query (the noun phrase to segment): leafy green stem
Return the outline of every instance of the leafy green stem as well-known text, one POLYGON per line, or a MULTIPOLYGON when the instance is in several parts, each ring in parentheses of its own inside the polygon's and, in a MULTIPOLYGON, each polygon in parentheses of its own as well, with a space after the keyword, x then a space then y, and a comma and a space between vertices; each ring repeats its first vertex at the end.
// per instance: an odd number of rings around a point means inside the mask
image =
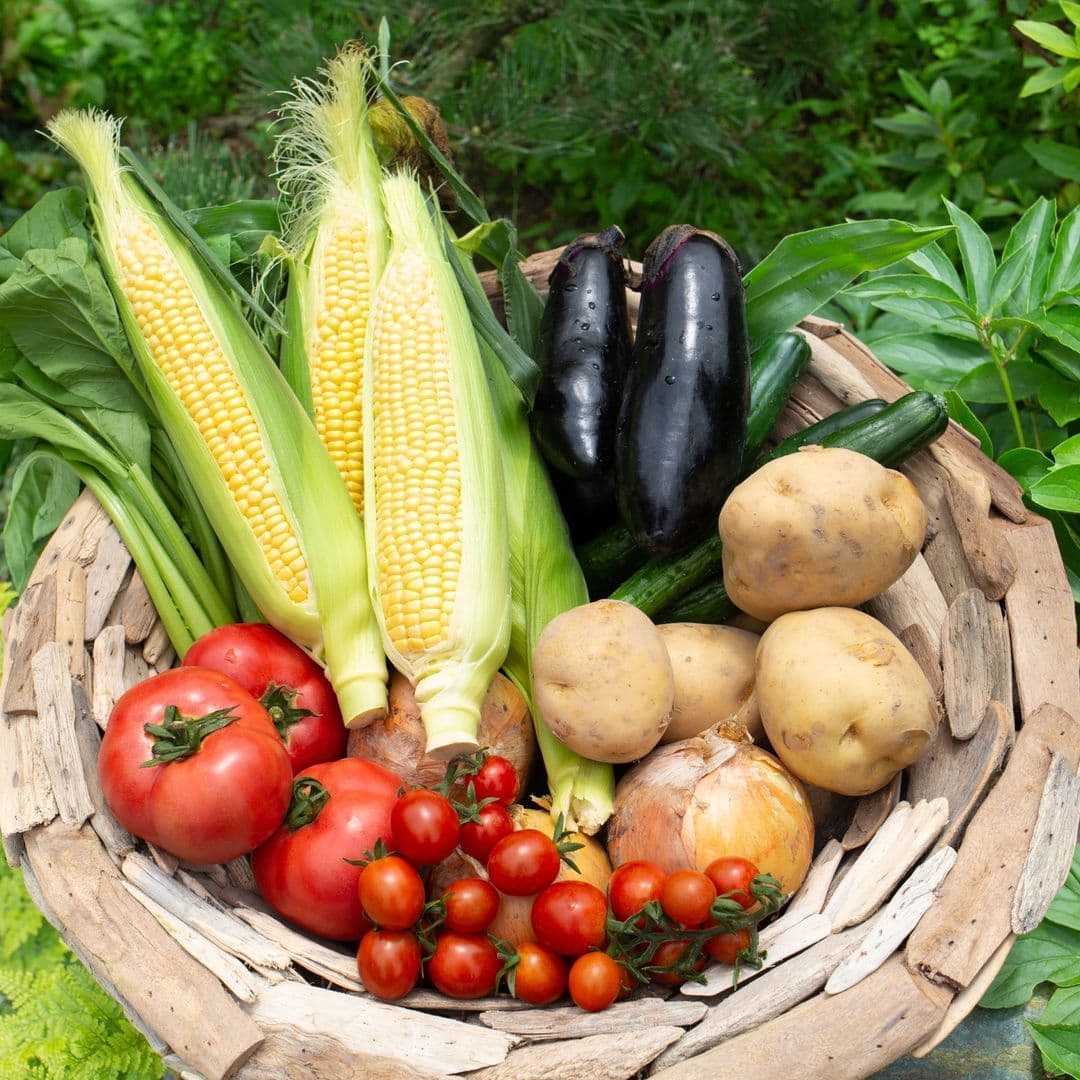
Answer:
POLYGON ((985 331, 981 327, 979 333, 980 342, 990 354, 1005 396, 1008 410, 1012 419, 1019 447, 1027 447, 1020 415, 1012 385, 1007 370, 1007 363, 1013 356, 1024 334, 1018 338, 1011 351, 1006 352, 999 348, 985 331))

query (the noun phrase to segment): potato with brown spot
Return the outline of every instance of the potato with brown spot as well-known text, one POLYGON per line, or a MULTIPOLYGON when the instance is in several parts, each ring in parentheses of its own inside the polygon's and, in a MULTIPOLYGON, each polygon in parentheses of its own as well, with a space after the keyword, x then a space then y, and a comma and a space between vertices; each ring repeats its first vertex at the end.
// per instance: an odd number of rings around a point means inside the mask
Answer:
POLYGON ((790 771, 808 783, 846 795, 865 795, 886 785, 902 769, 922 756, 940 723, 939 704, 919 664, 890 629, 861 611, 835 607, 786 614, 775 620, 760 639, 755 664, 756 695, 764 729, 776 754, 790 771))
POLYGON ((760 638, 757 634, 733 627, 690 623, 671 623, 658 626, 671 661, 675 684, 675 692, 671 720, 661 740, 665 744, 698 735, 721 720, 733 720, 745 726, 756 741, 762 737, 762 727, 754 693, 754 656, 760 638))
POLYGON ((535 647, 533 659, 534 703, 553 734, 577 753, 592 760, 611 763, 626 763, 644 756, 658 743, 669 723, 674 697, 674 678, 668 653, 657 627, 639 609, 621 601, 601 600, 564 611, 545 627, 535 647))
POLYGON ((732 491, 719 515, 719 531, 723 544, 723 576, 728 595, 739 609, 767 622, 787 612, 834 605, 857 606, 879 594, 901 577, 914 560, 925 540, 928 513, 914 485, 901 473, 885 468, 865 455, 843 449, 812 446, 766 464, 732 491))

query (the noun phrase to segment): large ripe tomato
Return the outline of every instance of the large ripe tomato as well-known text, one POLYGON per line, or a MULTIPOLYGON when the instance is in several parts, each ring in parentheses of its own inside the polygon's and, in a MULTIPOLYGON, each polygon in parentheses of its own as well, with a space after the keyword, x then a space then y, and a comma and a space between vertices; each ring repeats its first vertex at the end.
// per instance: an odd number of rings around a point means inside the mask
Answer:
POLYGON ((531 923, 538 942, 563 956, 577 957, 594 948, 602 947, 606 939, 607 902, 603 892, 591 883, 571 880, 552 883, 537 895, 531 908, 531 923))
POLYGON ((378 839, 388 843, 390 813, 402 785, 399 777, 375 763, 355 758, 347 758, 311 767, 293 781, 294 797, 286 821, 271 838, 252 854, 252 867, 260 892, 277 911, 301 927, 324 937, 345 941, 358 940, 367 928, 359 896, 358 882, 362 868, 346 860, 361 860, 366 852, 373 852, 378 839))
POLYGON ((126 691, 115 703, 98 757, 98 771, 105 798, 118 821, 129 831, 188 861, 209 864, 229 861, 254 849, 279 826, 289 805, 291 774, 288 758, 264 708, 245 689, 228 676, 204 668, 182 667, 157 674, 126 691))
POLYGON ((264 704, 285 744, 295 776, 312 765, 341 758, 345 754, 347 734, 335 693, 322 668, 312 657, 277 630, 267 624, 249 623, 218 627, 204 635, 191 646, 184 658, 183 664, 208 667, 231 676, 264 704))

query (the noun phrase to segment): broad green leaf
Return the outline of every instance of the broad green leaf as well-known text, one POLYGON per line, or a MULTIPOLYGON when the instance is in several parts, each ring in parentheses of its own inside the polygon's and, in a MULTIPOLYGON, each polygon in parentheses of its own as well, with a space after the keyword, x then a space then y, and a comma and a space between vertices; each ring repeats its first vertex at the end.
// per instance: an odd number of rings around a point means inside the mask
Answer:
MULTIPOLYGON (((991 287, 988 315, 992 315, 1002 309, 1011 300, 1023 280, 1030 288, 1032 275, 1030 266, 1037 238, 1031 237, 1024 246, 1003 257, 994 275, 991 287)), ((1025 304, 1023 310, 1028 310, 1025 304)))
POLYGON ((873 301, 874 305, 881 310, 903 316, 911 322, 945 335, 977 343, 978 337, 976 325, 972 320, 961 314, 950 304, 906 297, 901 295, 879 297, 873 301))
POLYGON ((151 470, 151 445, 149 428, 146 417, 140 413, 95 407, 74 409, 71 414, 80 424, 96 433, 122 460, 135 464, 148 476, 151 470))
POLYGON ((905 112, 888 117, 878 117, 873 119, 874 125, 888 131, 907 136, 920 136, 934 138, 940 135, 938 125, 934 118, 926 112, 907 105, 905 112))
POLYGON ((952 262, 936 242, 928 245, 906 257, 905 262, 917 268, 937 280, 945 284, 961 299, 966 299, 963 284, 952 262))
POLYGON ((1080 416, 1080 388, 1071 380, 1053 371, 1046 371, 1038 392, 1038 400, 1041 407, 1046 410, 1058 425, 1064 427, 1080 416))
POLYGON ((1048 981, 1061 985, 1080 985, 1080 933, 1044 920, 1035 930, 1017 939, 997 976, 979 1003, 985 1008, 1005 1008, 1028 1002, 1036 986, 1048 981))
POLYGON ((1029 207, 1020 220, 1012 229, 1004 247, 1002 259, 1003 265, 1017 252, 1025 249, 1029 250, 1027 265, 1028 273, 1022 273, 1006 309, 1022 315, 1040 305, 1044 296, 1052 253, 1053 234, 1056 223, 1056 205, 1051 199, 1039 198, 1029 207))
POLYGON ((870 299, 892 296, 905 296, 912 299, 927 300, 950 305, 969 318, 976 319, 974 311, 962 296, 958 296, 949 285, 925 274, 896 274, 870 278, 848 290, 850 294, 870 299))
POLYGON ((1076 383, 1080 383, 1080 355, 1052 340, 1045 339, 1039 343, 1038 355, 1053 369, 1076 383))
MULTIPOLYGON (((1045 515, 1051 522, 1076 603, 1080 603, 1080 533, 1069 523, 1076 520, 1075 516, 1066 515, 1056 511, 1046 510, 1045 515)), ((1080 931, 1080 884, 1071 873, 1067 887, 1060 891, 1048 910, 1045 918, 1080 931)))
POLYGON ((989 458, 993 459, 993 443, 985 427, 975 414, 971 411, 958 392, 954 390, 947 390, 944 395, 949 416, 978 439, 983 453, 989 458))
POLYGON ((930 87, 930 99, 933 110, 940 114, 947 110, 952 101, 952 97, 950 85, 944 77, 940 75, 930 87))
POLYGON ((1046 508, 1071 513, 1080 513, 1080 464, 1070 464, 1055 469, 1032 487, 1030 494, 1033 501, 1046 508))
POLYGON ((1080 173, 1080 150, 1063 143, 1044 138, 1039 140, 1024 140, 1023 147, 1038 164, 1055 175, 1067 180, 1075 180, 1080 173))
POLYGON ((914 101, 925 109, 929 109, 931 104, 929 94, 916 77, 901 68, 897 73, 905 90, 914 101))
POLYGON ((1062 1025, 1051 1025, 1029 1022, 1028 1026, 1032 1034, 1032 1038, 1042 1055, 1047 1072, 1058 1073, 1074 1077, 1080 1076, 1080 1024, 1062 1025))
MULTIPOLYGON (((991 360, 972 370, 957 384, 956 389, 965 400, 983 404, 1000 404, 1008 400, 996 365, 991 360)), ((1018 401, 1036 396, 1045 370, 1031 362, 1015 362, 1007 365, 1006 371, 1014 399, 1018 401)))
MULTIPOLYGON (((1073 860, 1065 883, 1056 895, 1046 913, 1045 918, 1054 923, 1080 932, 1080 844, 1074 851, 1073 860)), ((1063 537, 1055 528, 1060 542, 1063 538, 1066 542, 1061 544, 1063 551, 1070 547, 1080 549, 1080 537, 1067 535, 1063 537)), ((1061 518, 1055 514, 1052 518, 1061 518)))
POLYGON ((1073 37, 1054 25, 1048 23, 1031 20, 1018 20, 1013 25, 1017 30, 1049 51, 1058 55, 1069 58, 1080 58, 1080 49, 1073 37))
POLYGON ((1039 1021, 1041 1024, 1068 1025, 1080 1024, 1080 985, 1066 987, 1059 987, 1053 993, 1039 1021))
POLYGON ((74 473, 54 456, 31 452, 22 460, 13 477, 11 499, 3 532, 5 552, 14 587, 20 591, 24 589, 36 562, 48 539, 58 526, 78 495, 81 485, 74 473))
POLYGON ((1076 353, 1080 353, 1080 307, 1071 305, 1060 305, 1031 320, 1038 329, 1069 349, 1076 353))
POLYGON ((921 228, 889 219, 845 223, 791 235, 783 239, 746 277, 748 323, 752 349, 772 333, 787 330, 812 313, 862 273, 890 265, 950 232, 948 228, 921 228))
POLYGON ((1045 294, 1046 302, 1051 303, 1062 296, 1071 293, 1080 283, 1080 206, 1073 209, 1063 220, 1058 230, 1048 272, 1045 294))
POLYGON ((957 230, 956 237, 965 274, 969 303, 981 314, 988 313, 990 306, 990 292, 996 265, 993 249, 990 240, 972 217, 948 200, 943 199, 951 221, 957 230))
POLYGON ((0 288, 0 326, 6 330, 24 357, 61 386, 108 409, 143 410, 142 402, 127 372, 134 374, 135 364, 111 294, 99 265, 85 241, 74 237, 63 240, 55 249, 36 249, 26 255, 18 268, 0 288))
POLYGON ((986 352, 977 343, 930 333, 905 331, 879 337, 864 335, 863 340, 871 346, 876 356, 890 367, 904 375, 905 380, 915 388, 938 392, 949 390, 966 374, 986 360, 986 352))
POLYGON ((85 195, 79 188, 67 188, 44 194, 33 207, 19 218, 0 238, 0 282, 7 279, 28 251, 39 248, 55 248, 63 240, 73 236, 88 240, 89 236, 85 223, 87 202, 85 195))
POLYGON ((1070 69, 1064 65, 1053 65, 1047 64, 1026 80, 1021 89, 1019 94, 1021 98, 1044 92, 1063 82, 1070 73, 1070 69))
POLYGON ((1043 454, 1031 448, 1015 448, 1004 453, 997 460, 997 464, 1008 472, 1027 491, 1053 468, 1053 462, 1043 454))
MULTIPOLYGON (((1055 461, 1058 465, 1065 465, 1080 464, 1080 435, 1076 435, 1060 443, 1054 447, 1053 454, 1055 461)), ((1078 893, 1080 893, 1080 882, 1078 882, 1078 893)))
POLYGON ((1072 22, 1074 26, 1080 27, 1080 4, 1066 0, 1059 0, 1059 4, 1066 17, 1072 22))

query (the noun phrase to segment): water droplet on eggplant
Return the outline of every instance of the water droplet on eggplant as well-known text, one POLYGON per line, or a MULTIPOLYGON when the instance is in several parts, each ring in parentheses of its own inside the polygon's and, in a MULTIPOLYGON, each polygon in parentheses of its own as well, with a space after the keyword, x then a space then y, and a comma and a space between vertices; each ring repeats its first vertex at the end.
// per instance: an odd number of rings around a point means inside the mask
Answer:
POLYGON ((665 376, 665 383, 668 385, 674 385, 676 381, 676 375, 670 375, 665 376))

